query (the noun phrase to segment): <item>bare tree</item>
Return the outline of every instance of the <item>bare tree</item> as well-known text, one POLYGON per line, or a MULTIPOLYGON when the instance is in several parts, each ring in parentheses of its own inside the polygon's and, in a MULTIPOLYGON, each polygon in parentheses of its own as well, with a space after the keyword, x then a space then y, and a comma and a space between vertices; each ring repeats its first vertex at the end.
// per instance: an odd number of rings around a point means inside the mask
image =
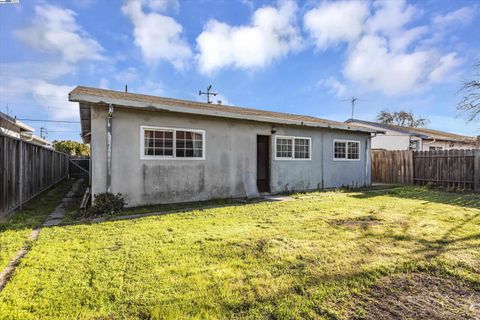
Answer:
POLYGON ((464 81, 462 88, 458 91, 464 94, 464 96, 457 106, 457 110, 459 114, 464 117, 469 121, 472 121, 480 117, 480 61, 474 66, 477 70, 474 75, 474 79, 468 81, 464 81))
POLYGON ((391 112, 385 109, 380 111, 377 117, 377 121, 384 124, 392 124, 405 127, 425 127, 430 121, 425 118, 416 118, 411 111, 405 111, 391 112))
POLYGON ((393 115, 394 114, 385 109, 383 110, 381 110, 377 116, 376 120, 381 123, 386 124, 392 124, 394 120, 393 115))

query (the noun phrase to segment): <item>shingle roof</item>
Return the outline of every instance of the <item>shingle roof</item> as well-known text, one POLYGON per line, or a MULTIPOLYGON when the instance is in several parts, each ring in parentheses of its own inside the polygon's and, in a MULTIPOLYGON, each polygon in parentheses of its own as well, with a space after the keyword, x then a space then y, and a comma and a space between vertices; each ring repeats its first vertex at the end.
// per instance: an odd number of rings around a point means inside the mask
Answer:
POLYGON ((225 105, 204 103, 193 101, 138 94, 102 89, 79 86, 69 93, 70 101, 93 103, 111 103, 115 105, 126 106, 133 106, 146 108, 163 109, 162 107, 169 106, 168 110, 176 112, 186 112, 196 114, 201 114, 213 116, 251 120, 264 122, 294 124, 307 126, 333 128, 342 130, 366 132, 376 132, 376 130, 357 125, 323 119, 315 117, 247 108, 225 105))
POLYGON ((426 139, 432 139, 446 141, 451 141, 467 143, 475 143, 476 139, 475 137, 460 135, 452 133, 436 130, 424 128, 416 128, 399 126, 397 125, 385 124, 356 119, 352 119, 345 121, 348 123, 354 122, 358 124, 364 124, 379 127, 377 128, 388 129, 403 132, 415 135, 421 136, 426 139))

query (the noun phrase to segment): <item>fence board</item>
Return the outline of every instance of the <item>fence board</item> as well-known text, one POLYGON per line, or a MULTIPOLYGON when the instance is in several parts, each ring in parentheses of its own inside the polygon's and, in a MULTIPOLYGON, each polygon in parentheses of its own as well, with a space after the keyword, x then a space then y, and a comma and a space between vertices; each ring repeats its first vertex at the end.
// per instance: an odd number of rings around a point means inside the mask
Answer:
POLYGON ((432 184, 436 186, 480 190, 480 163, 478 162, 480 157, 480 150, 445 150, 423 151, 380 151, 374 150, 372 153, 372 178, 373 182, 406 184, 432 184))
POLYGON ((37 145, 14 138, 0 134, 0 217, 3 217, 37 195, 65 178, 68 174, 68 170, 69 156, 37 145))
POLYGON ((412 164, 413 160, 410 151, 376 151, 378 150, 372 152, 372 182, 392 183, 407 184, 413 183, 412 164))

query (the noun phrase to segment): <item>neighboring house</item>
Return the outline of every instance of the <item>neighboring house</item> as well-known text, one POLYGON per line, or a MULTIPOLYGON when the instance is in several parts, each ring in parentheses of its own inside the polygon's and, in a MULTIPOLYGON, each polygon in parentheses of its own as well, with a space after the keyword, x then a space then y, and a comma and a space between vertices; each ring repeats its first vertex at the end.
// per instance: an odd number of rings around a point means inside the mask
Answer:
POLYGON ((52 143, 33 134, 35 129, 14 118, 11 117, 4 113, 0 112, 0 133, 9 136, 39 145, 45 147, 52 148, 52 143))
POLYGON ((363 126, 367 128, 381 130, 385 131, 385 134, 379 134, 372 137, 372 149, 391 150, 407 150, 426 151, 437 150, 460 149, 472 149, 479 148, 479 140, 473 137, 460 135, 441 131, 422 128, 418 128, 404 127, 395 125, 391 125, 355 119, 350 119, 344 122, 351 124, 355 124, 363 126))
POLYGON ((217 198, 242 197, 253 197, 263 193, 277 193, 347 186, 368 186, 371 182, 371 155, 370 144, 371 134, 378 130, 318 118, 206 103, 83 87, 76 87, 69 95, 69 101, 79 102, 83 141, 91 145, 91 183, 93 195, 103 192, 122 193, 130 206, 160 203, 195 201, 217 198))

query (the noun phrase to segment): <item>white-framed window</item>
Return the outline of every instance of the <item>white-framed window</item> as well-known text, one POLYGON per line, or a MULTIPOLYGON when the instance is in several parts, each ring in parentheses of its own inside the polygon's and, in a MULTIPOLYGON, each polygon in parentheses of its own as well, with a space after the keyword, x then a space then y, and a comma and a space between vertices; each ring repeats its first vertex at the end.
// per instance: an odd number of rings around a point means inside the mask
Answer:
POLYGON ((205 160, 205 130, 173 128, 142 126, 140 128, 140 150, 140 158, 145 160, 154 159, 164 159, 205 160))
POLYGON ((429 151, 443 150, 443 147, 439 146, 429 146, 429 151))
POLYGON ((360 141, 343 140, 339 140, 335 139, 333 147, 333 156, 334 160, 356 161, 360 160, 360 141))
POLYGON ((311 138, 307 137, 280 136, 275 136, 275 159, 282 160, 311 160, 311 138))

